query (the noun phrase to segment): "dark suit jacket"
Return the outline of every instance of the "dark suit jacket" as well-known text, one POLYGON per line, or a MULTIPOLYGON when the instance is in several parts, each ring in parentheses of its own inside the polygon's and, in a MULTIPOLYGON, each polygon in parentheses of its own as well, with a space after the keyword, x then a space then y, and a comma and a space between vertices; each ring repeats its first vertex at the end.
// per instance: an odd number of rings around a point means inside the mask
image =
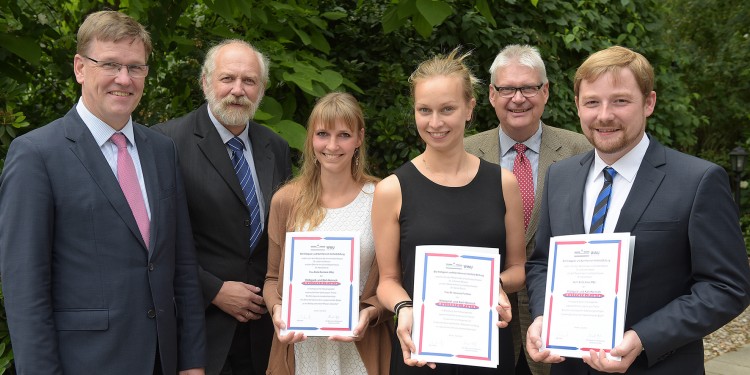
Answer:
MULTIPOLYGON (((208 108, 206 104, 183 117, 153 127, 174 139, 179 154, 181 169, 184 176, 189 208, 200 268, 200 277, 206 311, 206 323, 208 338, 208 359, 207 374, 217 374, 225 362, 238 321, 210 303, 217 294, 224 281, 239 281, 263 288, 267 267, 267 223, 271 197, 276 189, 291 176, 290 151, 287 142, 268 128, 251 121, 249 131, 255 166, 264 200, 266 229, 252 255, 249 254, 249 227, 250 220, 246 202, 226 148, 208 115, 208 108)), ((273 328, 269 314, 265 314, 261 319, 249 322, 253 349, 252 354, 257 373, 264 373, 267 366, 273 332, 273 328)))
MULTIPOLYGON (((615 232, 629 232, 636 237, 635 250, 625 326, 638 334, 645 348, 645 355, 640 355, 629 369, 628 374, 704 374, 702 337, 714 331, 742 312, 750 301, 750 269, 743 239, 738 223, 738 210, 732 199, 726 172, 715 164, 666 148, 652 138, 616 225, 615 232)), ((549 239, 553 236, 584 233, 582 206, 584 187, 594 156, 593 151, 554 164, 548 170, 535 249, 527 266, 527 284, 531 301, 532 318, 543 314, 549 239)), ((588 367, 578 359, 568 358, 565 362, 553 366, 553 374, 586 374, 588 367)))
POLYGON ((152 373, 158 342, 164 374, 175 374, 178 370, 205 366, 205 335, 196 259, 185 198, 174 145, 169 138, 134 123, 134 132, 151 209, 151 252, 146 248, 133 215, 115 176, 95 140, 74 108, 62 118, 12 141, 0 182, 0 263, 7 315, 18 374, 67 374, 98 373, 131 375, 152 373))

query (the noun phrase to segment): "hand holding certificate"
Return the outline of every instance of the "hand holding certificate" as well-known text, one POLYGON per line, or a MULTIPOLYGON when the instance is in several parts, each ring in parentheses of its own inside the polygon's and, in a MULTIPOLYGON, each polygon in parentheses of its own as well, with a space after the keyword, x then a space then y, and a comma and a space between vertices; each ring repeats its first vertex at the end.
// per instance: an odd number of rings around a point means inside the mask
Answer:
POLYGON ((417 246, 414 288, 412 339, 416 347, 416 353, 411 353, 411 358, 428 362, 460 364, 495 368, 498 364, 498 316, 496 308, 499 290, 500 256, 497 249, 455 246, 417 246))
POLYGON ((359 259, 360 253, 359 234, 354 232, 290 232, 286 234, 285 250, 284 295, 281 308, 281 315, 286 324, 286 329, 280 330, 282 335, 292 332, 303 332, 308 336, 352 336, 359 319, 359 259))
POLYGON ((551 237, 549 255, 544 313, 541 336, 543 347, 558 355, 580 358, 590 350, 604 349, 607 353, 622 341, 629 284, 630 267, 635 239, 628 233, 578 235, 551 237))

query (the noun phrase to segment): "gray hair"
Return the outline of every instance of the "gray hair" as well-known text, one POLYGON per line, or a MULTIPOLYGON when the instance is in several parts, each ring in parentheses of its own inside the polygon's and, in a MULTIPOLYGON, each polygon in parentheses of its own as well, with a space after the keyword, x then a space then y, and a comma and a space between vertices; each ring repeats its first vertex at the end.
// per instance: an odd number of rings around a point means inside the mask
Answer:
POLYGON ((548 82, 545 65, 537 48, 529 45, 523 45, 513 44, 505 47, 499 52, 489 70, 491 77, 491 83, 494 84, 497 70, 508 66, 513 63, 517 63, 521 65, 532 69, 538 73, 543 84, 548 82))
POLYGON ((267 85, 269 78, 269 67, 270 63, 268 58, 249 43, 239 39, 226 39, 215 45, 209 49, 206 55, 199 80, 202 81, 202 79, 211 75, 215 69, 216 61, 216 56, 222 47, 232 44, 240 44, 252 50, 256 54, 261 70, 260 77, 263 88, 267 85))

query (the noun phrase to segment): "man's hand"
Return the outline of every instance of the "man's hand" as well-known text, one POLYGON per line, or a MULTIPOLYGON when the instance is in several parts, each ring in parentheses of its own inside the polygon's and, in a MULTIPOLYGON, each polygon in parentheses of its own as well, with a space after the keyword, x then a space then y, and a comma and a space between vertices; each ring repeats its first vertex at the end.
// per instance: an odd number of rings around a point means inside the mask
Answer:
POLYGON ((622 342, 610 351, 610 355, 618 357, 622 357, 620 361, 607 359, 605 350, 596 351, 590 350, 588 354, 583 354, 583 361, 596 370, 601 372, 616 373, 622 373, 626 372, 635 360, 641 353, 643 349, 642 343, 636 332, 632 330, 628 330, 624 334, 622 342))
POLYGON ((564 361, 565 357, 553 354, 548 350, 542 350, 541 330, 542 331, 543 316, 538 316, 532 323, 527 330, 526 349, 530 356, 535 362, 550 363, 558 363, 564 361))
POLYGON ((259 319, 261 315, 267 313, 262 295, 260 295, 261 289, 252 285, 235 281, 225 281, 212 303, 228 314, 232 316, 240 322, 245 322, 259 319))

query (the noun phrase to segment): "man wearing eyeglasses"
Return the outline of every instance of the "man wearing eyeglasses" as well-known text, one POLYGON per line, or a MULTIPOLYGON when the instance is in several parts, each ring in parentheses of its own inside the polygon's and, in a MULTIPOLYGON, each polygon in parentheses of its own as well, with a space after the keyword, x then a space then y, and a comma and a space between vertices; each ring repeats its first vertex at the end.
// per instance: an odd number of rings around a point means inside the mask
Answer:
POLYGON ((197 264, 184 190, 174 144, 169 138, 134 122, 131 117, 143 93, 151 42, 147 30, 135 20, 119 12, 105 11, 88 15, 78 32, 77 52, 73 62, 75 76, 83 91, 79 101, 64 117, 15 139, 11 144, 0 180, 0 271, 17 374, 75 374, 92 373, 114 375, 153 374, 205 374, 205 327, 197 264))
MULTIPOLYGON (((524 205, 524 222, 526 226, 526 252, 528 257, 533 249, 546 170, 552 163, 586 151, 593 148, 582 134, 545 125, 541 120, 549 95, 549 84, 544 63, 537 49, 527 45, 507 45, 496 57, 490 68, 489 100, 499 120, 499 127, 468 137, 465 141, 465 147, 468 152, 513 171, 519 181, 524 205)), ((511 323, 517 360, 517 374, 549 374, 549 365, 533 362, 526 356, 519 356, 530 321, 527 291, 523 289, 515 295, 509 295, 513 308, 513 319, 511 323)))

